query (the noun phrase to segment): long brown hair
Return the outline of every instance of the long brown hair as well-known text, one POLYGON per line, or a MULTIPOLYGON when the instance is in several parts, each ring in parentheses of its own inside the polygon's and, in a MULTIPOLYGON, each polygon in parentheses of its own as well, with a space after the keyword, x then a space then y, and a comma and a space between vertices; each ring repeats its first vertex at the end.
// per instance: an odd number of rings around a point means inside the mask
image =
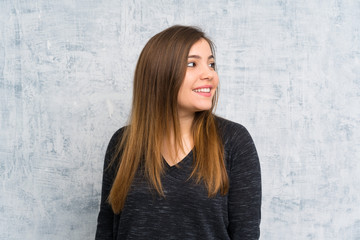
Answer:
MULTIPOLYGON (((118 170, 108 199, 115 213, 119 213, 123 207, 134 177, 141 164, 144 168, 144 173, 150 184, 160 195, 164 196, 161 180, 164 169, 164 162, 161 155, 161 147, 164 136, 170 136, 170 130, 174 133, 175 146, 183 147, 180 132, 180 126, 177 109, 177 101, 178 93, 186 72, 188 54, 192 45, 202 38, 208 41, 214 55, 214 45, 199 28, 176 25, 164 30, 151 38, 145 46, 141 53, 136 67, 134 79, 132 109, 129 121, 129 125, 125 128, 123 136, 117 147, 112 163, 118 162, 118 170)), ((198 183, 203 182, 207 187, 209 197, 215 196, 219 191, 223 195, 227 193, 229 186, 229 182, 224 162, 224 154, 223 145, 212 110, 217 103, 217 92, 213 99, 213 107, 209 110, 196 113, 192 126, 194 145, 193 153, 194 157, 194 167, 191 176, 195 178, 198 183)))

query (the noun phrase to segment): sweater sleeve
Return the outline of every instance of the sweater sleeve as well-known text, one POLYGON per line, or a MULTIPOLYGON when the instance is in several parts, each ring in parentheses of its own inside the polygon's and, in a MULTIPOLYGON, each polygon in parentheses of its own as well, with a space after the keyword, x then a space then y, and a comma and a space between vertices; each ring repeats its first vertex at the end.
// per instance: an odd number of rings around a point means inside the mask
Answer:
POLYGON ((111 207, 107 200, 114 180, 116 171, 114 165, 109 167, 111 161, 114 153, 122 131, 120 129, 113 135, 108 145, 105 156, 104 163, 103 171, 102 188, 101 196, 100 209, 98 216, 97 222, 97 226, 95 240, 102 240, 113 239, 114 221, 116 216, 113 212, 111 207))
POLYGON ((259 239, 260 233, 261 207, 261 176, 259 158, 253 141, 248 131, 241 125, 233 129, 232 135, 230 155, 230 175, 229 173, 230 185, 228 200, 229 226, 229 232, 231 239, 247 239, 245 240, 259 239))

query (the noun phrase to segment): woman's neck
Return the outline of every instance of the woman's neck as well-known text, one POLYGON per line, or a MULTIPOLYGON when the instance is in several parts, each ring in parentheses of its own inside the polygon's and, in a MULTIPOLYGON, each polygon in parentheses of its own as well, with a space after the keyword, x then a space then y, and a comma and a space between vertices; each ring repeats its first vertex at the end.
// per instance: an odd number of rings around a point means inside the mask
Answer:
POLYGON ((189 136, 192 138, 192 125, 193 123, 194 115, 188 115, 180 117, 179 116, 180 132, 182 138, 185 137, 185 138, 189 136))
POLYGON ((165 135, 162 143, 162 147, 161 152, 163 156, 169 165, 172 166, 176 164, 182 160, 186 156, 187 156, 192 149, 194 144, 193 143, 192 125, 194 116, 185 116, 179 117, 180 131, 180 137, 182 146, 177 146, 175 140, 175 136, 174 131, 175 130, 171 129, 169 139, 165 135))

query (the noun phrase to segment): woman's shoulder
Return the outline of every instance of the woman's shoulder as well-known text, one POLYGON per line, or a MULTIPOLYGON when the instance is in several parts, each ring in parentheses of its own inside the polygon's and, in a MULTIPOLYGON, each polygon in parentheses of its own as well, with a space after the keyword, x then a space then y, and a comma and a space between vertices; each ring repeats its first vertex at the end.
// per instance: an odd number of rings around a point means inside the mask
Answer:
POLYGON ((108 157, 109 155, 108 160, 111 160, 113 155, 116 151, 116 150, 122 139, 126 128, 126 126, 124 126, 115 131, 110 140, 107 147, 106 154, 108 157))
POLYGON ((216 121, 218 126, 219 131, 223 138, 229 138, 240 137, 244 136, 249 135, 249 132, 248 131, 242 124, 234 122, 230 120, 217 116, 215 116, 216 121))
POLYGON ((109 142, 109 147, 116 147, 117 143, 121 140, 124 134, 124 132, 126 128, 126 126, 122 127, 115 131, 115 132, 112 136, 109 142))
POLYGON ((124 133, 127 126, 124 126, 115 131, 111 138, 110 142, 114 141, 115 142, 116 142, 122 138, 124 133))
POLYGON ((244 126, 240 124, 220 117, 216 117, 220 134, 222 137, 227 161, 229 165, 230 169, 234 166, 255 166, 254 168, 259 165, 259 161, 255 144, 249 132, 244 126))
POLYGON ((250 134, 248 130, 243 125, 223 118, 216 116, 216 120, 218 125, 219 132, 224 144, 224 147, 228 150, 232 149, 236 149, 238 150, 247 148, 251 146, 255 147, 253 139, 250 134))

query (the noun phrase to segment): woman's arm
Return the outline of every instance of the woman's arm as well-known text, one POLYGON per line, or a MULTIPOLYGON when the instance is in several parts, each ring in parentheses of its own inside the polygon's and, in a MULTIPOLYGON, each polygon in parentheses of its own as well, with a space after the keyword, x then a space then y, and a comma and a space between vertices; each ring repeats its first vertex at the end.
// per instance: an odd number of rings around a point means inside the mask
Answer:
POLYGON ((229 222, 229 232, 231 239, 247 239, 245 240, 259 239, 260 233, 261 207, 261 176, 259 158, 253 141, 247 130, 242 126, 236 130, 235 135, 232 142, 232 146, 230 156, 231 160, 230 173, 230 186, 228 198, 229 222))
POLYGON ((117 164, 114 163, 113 165, 109 167, 112 160, 113 154, 114 153, 119 140, 122 134, 122 130, 121 129, 115 133, 111 139, 107 148, 104 163, 102 185, 101 200, 100 205, 100 209, 98 217, 96 233, 95 240, 113 239, 114 221, 115 216, 110 205, 107 200, 113 183, 116 171, 115 168, 117 164))

